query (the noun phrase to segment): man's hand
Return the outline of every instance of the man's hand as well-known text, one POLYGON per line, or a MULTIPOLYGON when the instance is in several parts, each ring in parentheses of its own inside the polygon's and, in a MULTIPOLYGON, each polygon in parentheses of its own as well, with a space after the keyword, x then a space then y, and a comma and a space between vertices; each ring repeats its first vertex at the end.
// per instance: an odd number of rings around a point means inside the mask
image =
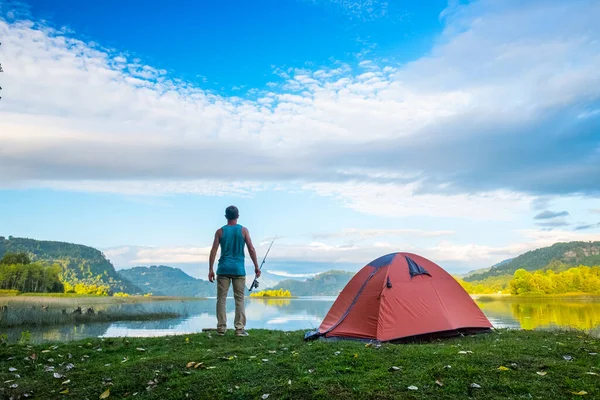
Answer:
POLYGON ((209 270, 208 279, 211 283, 214 282, 215 278, 215 273, 213 269, 211 269, 209 270))
POLYGON ((257 267, 255 267, 255 272, 256 278, 259 278, 261 275, 261 270, 257 267))

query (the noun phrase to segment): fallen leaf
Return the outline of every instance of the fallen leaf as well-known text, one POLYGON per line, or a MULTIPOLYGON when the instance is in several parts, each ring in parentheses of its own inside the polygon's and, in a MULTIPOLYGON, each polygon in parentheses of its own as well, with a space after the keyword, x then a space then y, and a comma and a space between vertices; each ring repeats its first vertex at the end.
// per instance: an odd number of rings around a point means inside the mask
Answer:
POLYGON ((586 374, 591 375, 599 375, 597 373, 593 372, 586 372, 586 374))
POLYGON ((123 363, 128 361, 128 360, 127 356, 126 358, 125 356, 124 359, 120 362, 123 363))
POLYGON ((577 395, 584 396, 582 395, 587 395, 588 393, 586 391, 582 390, 578 392, 571 392, 572 394, 577 395))
POLYGON ((59 379, 64 378, 62 377, 64 376, 59 373, 54 372, 53 376, 55 377, 53 378, 59 379))
POLYGON ((10 385, 10 388, 14 389, 18 388, 18 384, 15 383, 15 384, 10 385))
POLYGON ((316 370, 312 369, 309 369, 308 372, 310 373, 312 373, 316 370))
POLYGON ((9 372, 13 372, 17 371, 17 369, 13 367, 11 367, 7 370, 9 370, 9 372))
POLYGON ((145 352, 146 350, 143 348, 136 348, 137 351, 145 352))
POLYGON ((357 358, 358 356, 358 354, 354 354, 353 358, 357 358))
POLYGON ((291 385, 292 384, 292 380, 288 380, 288 385, 291 385))
POLYGON ((270 350, 269 353, 272 354, 276 354, 276 351, 274 350, 270 350))
POLYGON ((593 353, 589 353, 589 355, 595 356, 599 353, 591 352, 593 353))
POLYGON ((109 363, 104 365, 106 367, 108 367, 112 364, 109 363))
POLYGON ((444 369, 448 369, 452 368, 451 365, 447 365, 443 367, 444 369))
POLYGON ((217 367, 213 366, 209 366, 209 367, 206 368, 208 369, 214 369, 217 367))
POLYGON ((443 385, 443 384, 440 380, 436 380, 435 382, 438 386, 442 387, 443 385))
POLYGON ((71 363, 70 363, 66 365, 66 369, 69 370, 73 369, 74 368, 76 367, 71 363))
POLYGON ((473 383, 469 386, 472 388, 481 388, 481 387, 480 385, 476 383, 473 383))
POLYGON ((107 389, 106 391, 102 393, 99 397, 101 399, 105 399, 109 397, 110 395, 110 389, 107 389))
POLYGON ((63 381, 62 384, 62 385, 66 385, 70 383, 72 381, 70 380, 65 380, 67 381, 63 381))
POLYGON ((264 400, 268 399, 269 398, 269 394, 263 394, 261 398, 264 400))
POLYGON ((544 376, 548 373, 544 371, 539 371, 535 373, 541 376, 544 376))
POLYGON ((458 354, 471 354, 474 352, 472 351, 459 351, 458 354))
POLYGON ((69 389, 67 388, 66 388, 58 393, 63 394, 67 394, 69 393, 69 389))
POLYGON ((337 356, 338 355, 342 353, 340 351, 336 351, 336 352, 333 354, 337 356))
POLYGON ((270 360, 266 359, 262 359, 263 362, 267 362, 270 360))
POLYGON ((203 362, 198 362, 200 363, 196 363, 194 367, 194 369, 200 368, 204 369, 205 367, 203 362))
POLYGON ((510 367, 517 368, 518 366, 518 364, 513 362, 514 363, 509 364, 512 366, 510 367))
POLYGON ((563 359, 567 360, 568 361, 572 360, 572 356, 568 355, 563 355, 563 359))
POLYGON ((501 366, 497 368, 498 370, 502 371, 506 371, 510 370, 510 369, 504 366, 501 366))
POLYGON ((393 366, 389 368, 388 371, 393 372, 401 370, 401 368, 396 366, 393 366))
POLYGON ((42 353, 48 353, 52 350, 42 350, 42 353))
POLYGON ((15 381, 13 380, 8 380, 3 382, 5 383, 3 384, 7 384, 13 382, 15 381))
POLYGON ((407 388, 410 390, 418 390, 418 387, 417 387, 413 385, 412 385, 407 388))
POLYGON ((193 362, 189 362, 186 364, 186 368, 189 368, 195 365, 197 363, 193 362))

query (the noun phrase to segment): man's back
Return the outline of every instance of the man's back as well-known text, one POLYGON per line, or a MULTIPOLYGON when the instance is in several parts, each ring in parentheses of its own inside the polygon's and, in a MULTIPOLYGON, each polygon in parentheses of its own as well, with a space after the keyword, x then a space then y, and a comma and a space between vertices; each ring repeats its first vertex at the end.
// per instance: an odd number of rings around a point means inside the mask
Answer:
POLYGON ((221 249, 221 255, 218 262, 217 275, 230 275, 245 276, 246 274, 244 264, 245 255, 244 253, 245 239, 243 233, 243 227, 239 224, 227 224, 221 228, 221 235, 219 241, 221 249))

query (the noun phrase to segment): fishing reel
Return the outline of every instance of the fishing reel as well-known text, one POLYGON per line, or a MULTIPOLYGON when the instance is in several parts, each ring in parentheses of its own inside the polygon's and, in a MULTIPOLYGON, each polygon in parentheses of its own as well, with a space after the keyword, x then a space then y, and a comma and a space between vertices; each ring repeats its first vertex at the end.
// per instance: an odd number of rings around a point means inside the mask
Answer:
POLYGON ((254 280, 251 285, 250 290, 251 292, 251 290, 259 287, 259 283, 258 280, 254 279, 254 280))

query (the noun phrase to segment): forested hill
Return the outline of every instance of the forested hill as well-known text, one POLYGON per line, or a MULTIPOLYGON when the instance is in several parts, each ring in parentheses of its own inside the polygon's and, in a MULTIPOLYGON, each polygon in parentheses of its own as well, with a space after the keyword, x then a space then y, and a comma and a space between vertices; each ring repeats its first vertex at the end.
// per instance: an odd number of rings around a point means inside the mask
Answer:
POLYGON ((557 243, 549 247, 542 248, 525 253, 507 262, 501 263, 491 268, 473 271, 465 276, 464 280, 468 282, 481 281, 488 278, 506 275, 513 275, 516 270, 521 269, 532 271, 551 268, 558 272, 562 271, 574 266, 583 265, 593 266, 594 265, 600 265, 600 241, 594 242, 579 242, 557 243))
POLYGON ((305 280, 307 281, 287 280, 281 281, 272 289, 278 289, 289 290, 293 296, 337 296, 355 274, 352 272, 332 270, 319 274, 312 278, 305 280))
POLYGON ((194 278, 188 275, 180 269, 161 265, 162 266, 136 267, 118 271, 118 274, 142 289, 146 293, 151 293, 156 296, 208 297, 216 296, 216 283, 212 283, 199 279, 194 278))
POLYGON ((91 285, 108 285, 113 292, 142 293, 140 289, 117 274, 114 267, 99 250, 87 246, 71 243, 52 241, 43 241, 25 238, 6 237, 0 237, 0 258, 6 253, 26 252, 31 257, 32 261, 47 261, 57 263, 62 267, 61 280, 72 285, 79 283, 91 285))

